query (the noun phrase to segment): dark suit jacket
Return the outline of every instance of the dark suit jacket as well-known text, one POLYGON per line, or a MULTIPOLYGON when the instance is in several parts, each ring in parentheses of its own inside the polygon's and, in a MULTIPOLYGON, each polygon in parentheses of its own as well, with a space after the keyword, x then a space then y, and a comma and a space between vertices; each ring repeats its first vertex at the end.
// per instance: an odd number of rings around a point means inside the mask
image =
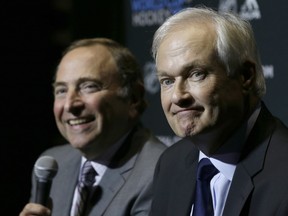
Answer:
MULTIPOLYGON (((89 215, 98 216, 102 215, 109 216, 147 215, 150 208, 152 196, 151 195, 151 188, 154 170, 157 161, 160 155, 164 150, 167 147, 149 133, 150 132, 141 127, 137 127, 128 137, 114 158, 113 161, 102 178, 94 196, 92 208, 89 215)), ((57 160, 59 167, 57 175, 53 180, 50 195, 53 201, 53 205, 52 216, 67 216, 69 215, 74 192, 76 186, 80 168, 81 158, 80 152, 68 145, 51 148, 42 155, 51 155, 57 160)), ((35 178, 33 175, 33 183, 31 201, 33 201, 35 196, 35 178)))
MULTIPOLYGON (((263 106, 257 120, 245 144, 245 148, 238 164, 237 165, 223 213, 224 216, 288 216, 288 129, 277 119, 271 115, 264 105, 263 106)), ((154 195, 151 213, 152 216, 189 216, 194 198, 194 194, 196 173, 199 151, 188 140, 183 140, 169 148, 161 157, 155 171, 154 195)))

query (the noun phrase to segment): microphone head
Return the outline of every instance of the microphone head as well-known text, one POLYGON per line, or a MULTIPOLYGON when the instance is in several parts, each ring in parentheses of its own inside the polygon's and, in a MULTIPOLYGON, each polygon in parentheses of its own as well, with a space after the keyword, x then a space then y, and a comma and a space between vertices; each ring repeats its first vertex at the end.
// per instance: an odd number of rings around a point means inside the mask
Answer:
POLYGON ((41 181, 49 181, 53 179, 57 173, 58 169, 58 165, 56 160, 53 157, 49 156, 43 156, 39 158, 38 159, 34 166, 34 172, 37 178, 41 181))

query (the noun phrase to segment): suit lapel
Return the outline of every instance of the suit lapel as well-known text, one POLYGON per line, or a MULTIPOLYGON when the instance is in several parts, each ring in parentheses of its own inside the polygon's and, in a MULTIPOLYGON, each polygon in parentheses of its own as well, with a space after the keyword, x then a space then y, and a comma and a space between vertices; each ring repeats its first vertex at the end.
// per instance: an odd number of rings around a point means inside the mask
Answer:
POLYGON ((94 202, 93 207, 91 211, 91 215, 99 216, 104 214, 109 205, 125 183, 131 172, 135 164, 135 162, 138 156, 139 149, 143 147, 143 142, 140 141, 139 137, 134 142, 134 139, 137 134, 136 127, 127 138, 120 149, 117 152, 113 159, 111 166, 109 166, 104 175, 98 187, 95 192, 95 199, 91 202, 94 202))
POLYGON ((252 191, 254 187, 250 176, 242 165, 238 165, 234 175, 232 183, 226 202, 223 214, 223 216, 232 216, 230 215, 236 216, 240 215, 240 214, 245 203, 249 195, 252 191))
POLYGON ((254 188, 253 180, 254 176, 262 170, 265 154, 266 147, 268 143, 268 141, 248 156, 250 157, 245 159, 238 164, 234 174, 233 179, 226 202, 224 211, 223 216, 228 216, 233 215, 235 216, 240 215, 243 210, 245 204, 248 199, 254 188))
POLYGON ((249 200, 249 196, 252 192, 254 188, 253 179, 263 168, 267 149, 269 144, 270 139, 274 126, 274 122, 272 119, 265 106, 263 105, 259 116, 250 135, 249 136, 245 146, 244 152, 239 163, 236 168, 231 185, 224 209, 223 216, 227 216, 234 215, 234 216, 241 215, 241 213, 245 215, 245 203, 249 200))
POLYGON ((120 168, 108 168, 105 173, 105 174, 102 179, 95 192, 95 193, 94 206, 91 212, 91 215, 103 215, 103 214, 113 199, 120 190, 125 183, 126 181, 125 176, 129 174, 133 167, 135 160, 136 157, 134 157, 124 166, 120 168))

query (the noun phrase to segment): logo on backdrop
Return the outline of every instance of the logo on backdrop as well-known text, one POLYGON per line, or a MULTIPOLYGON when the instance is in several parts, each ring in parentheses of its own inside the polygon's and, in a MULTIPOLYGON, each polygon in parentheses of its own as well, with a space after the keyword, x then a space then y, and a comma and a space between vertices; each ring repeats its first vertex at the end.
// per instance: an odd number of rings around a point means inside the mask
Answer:
POLYGON ((188 6, 187 4, 191 2, 191 0, 173 0, 175 1, 167 0, 161 0, 163 1, 155 0, 132 0, 130 1, 131 5, 131 12, 132 10, 131 18, 132 18, 131 22, 133 27, 147 27, 156 25, 160 25, 170 16, 176 12, 188 6))
MULTIPOLYGON (((145 27, 161 25, 165 20, 173 14, 186 7, 191 6, 194 0, 173 0, 175 1, 167 0, 161 0, 163 1, 155 0, 130 0, 131 8, 131 23, 133 27, 145 27)), ((259 19, 261 18, 261 12, 257 0, 245 0, 243 4, 239 6, 236 0, 219 0, 218 7, 218 11, 233 11, 238 14, 243 18, 248 20, 259 19)))
POLYGON ((147 91, 148 92, 151 94, 156 94, 160 89, 160 85, 156 75, 156 70, 155 63, 150 61, 149 61, 147 62, 146 62, 143 68, 144 74, 144 84, 147 91))
POLYGON ((239 12, 238 11, 238 5, 237 0, 219 0, 219 5, 218 10, 221 11, 232 11, 239 14, 242 18, 247 20, 260 19, 261 17, 261 13, 257 0, 245 0, 245 2, 241 6, 239 12))

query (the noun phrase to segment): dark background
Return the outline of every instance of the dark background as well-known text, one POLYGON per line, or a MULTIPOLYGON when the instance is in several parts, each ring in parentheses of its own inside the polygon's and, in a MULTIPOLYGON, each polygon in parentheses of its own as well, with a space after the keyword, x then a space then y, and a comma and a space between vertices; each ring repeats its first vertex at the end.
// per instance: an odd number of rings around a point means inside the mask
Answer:
POLYGON ((57 131, 52 111, 53 103, 53 97, 51 85, 54 71, 63 50, 70 42, 76 39, 90 37, 109 37, 123 43, 124 31, 122 17, 122 2, 110 0, 101 1, 93 0, 20 0, 1 0, 0 9, 0 20, 1 38, 0 42, 1 62, 1 155, 1 188, 0 215, 17 215, 29 199, 31 174, 34 163, 41 152, 50 146, 64 143, 57 131))
MULTIPOLYGON (((1 0, 0 11, 0 20, 1 84, 1 146, 0 157, 2 166, 0 188, 1 186, 0 215, 18 215, 29 198, 30 188, 30 178, 34 163, 41 152, 49 147, 64 143, 56 128, 52 111, 53 99, 51 84, 55 68, 61 57, 61 52, 73 41, 80 38, 101 37, 111 38, 129 47, 136 55, 143 67, 152 60, 150 50, 153 33, 158 26, 142 27, 134 27, 131 23, 131 4, 130 0, 1 0)), ((288 101, 287 96, 288 88, 287 84, 288 78, 287 72, 288 48, 288 32, 287 23, 288 19, 287 8, 288 4, 284 0, 268 1, 259 1, 262 19, 252 21, 264 65, 274 65, 274 76, 267 79, 267 94, 264 99, 270 110, 288 125, 288 101)), ((143 118, 143 122, 148 126, 158 135, 166 137, 172 136, 161 109, 159 98, 159 91, 150 92, 152 86, 148 87, 147 99, 150 105, 143 118)), ((213 7, 217 1, 203 1, 206 4, 213 7)), ((201 1, 185 0, 192 5, 201 1)), ((239 0, 239 6, 245 0, 239 0)), ((158 2, 152 0, 148 2, 158 2)))

